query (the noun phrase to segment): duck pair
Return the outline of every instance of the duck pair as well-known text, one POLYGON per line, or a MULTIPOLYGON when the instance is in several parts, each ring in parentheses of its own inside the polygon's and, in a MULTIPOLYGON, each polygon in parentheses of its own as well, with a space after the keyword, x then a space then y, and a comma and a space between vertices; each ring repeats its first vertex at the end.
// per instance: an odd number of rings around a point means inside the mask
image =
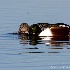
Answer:
POLYGON ((36 24, 34 24, 30 26, 26 23, 22 23, 20 26, 18 33, 19 34, 26 34, 33 35, 37 35, 42 31, 40 27, 36 24))
MULTIPOLYGON (((46 34, 50 33, 47 31, 47 28, 49 28, 53 36, 69 36, 69 25, 62 23, 52 24, 44 23, 40 23, 34 24, 30 26, 26 23, 22 23, 19 28, 18 34, 22 34, 35 35, 39 35, 42 31, 44 33, 42 34, 43 36, 45 31, 46 34)), ((50 35, 49 34, 49 36, 50 36, 50 35)))

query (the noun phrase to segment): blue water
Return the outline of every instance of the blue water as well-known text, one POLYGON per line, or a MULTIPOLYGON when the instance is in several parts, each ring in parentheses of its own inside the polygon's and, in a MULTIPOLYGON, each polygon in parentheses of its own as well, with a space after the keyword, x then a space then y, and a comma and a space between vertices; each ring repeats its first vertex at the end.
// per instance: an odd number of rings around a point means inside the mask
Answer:
POLYGON ((30 44, 31 41, 25 38, 24 40, 21 40, 19 36, 18 35, 8 34, 10 33, 17 32, 21 23, 23 22, 27 22, 29 25, 40 22, 46 22, 51 23, 64 22, 66 24, 70 24, 70 0, 51 0, 53 1, 49 0, 28 0, 30 1, 26 0, 0 0, 0 70, 70 70, 70 41, 62 41, 60 42, 56 41, 58 42, 53 41, 53 42, 49 40, 45 41, 36 41, 38 40, 34 41, 37 42, 33 45, 30 44))

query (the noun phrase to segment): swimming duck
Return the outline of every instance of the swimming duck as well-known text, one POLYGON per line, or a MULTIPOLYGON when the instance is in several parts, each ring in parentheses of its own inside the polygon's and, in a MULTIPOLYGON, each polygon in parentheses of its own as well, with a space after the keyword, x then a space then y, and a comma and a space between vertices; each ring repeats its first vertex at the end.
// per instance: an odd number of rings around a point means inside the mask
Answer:
POLYGON ((26 23, 22 23, 19 28, 18 33, 19 34, 24 34, 24 33, 28 34, 29 32, 29 25, 26 23))
POLYGON ((36 24, 34 24, 30 26, 26 23, 22 23, 19 28, 18 33, 19 34, 24 34, 33 35, 37 35, 42 31, 40 27, 36 24))
POLYGON ((27 23, 23 23, 21 24, 18 32, 18 34, 28 34, 28 35, 37 35, 38 36, 41 32, 44 35, 44 31, 46 35, 50 33, 48 31, 51 31, 51 33, 53 36, 68 36, 68 35, 70 36, 69 34, 69 28, 68 28, 69 26, 65 24, 48 24, 48 23, 37 23, 37 24, 33 24, 30 26, 27 23), (47 30, 48 29, 48 30, 47 30), (45 31, 46 31, 46 32, 45 31), (42 32, 43 32, 43 33, 42 32))

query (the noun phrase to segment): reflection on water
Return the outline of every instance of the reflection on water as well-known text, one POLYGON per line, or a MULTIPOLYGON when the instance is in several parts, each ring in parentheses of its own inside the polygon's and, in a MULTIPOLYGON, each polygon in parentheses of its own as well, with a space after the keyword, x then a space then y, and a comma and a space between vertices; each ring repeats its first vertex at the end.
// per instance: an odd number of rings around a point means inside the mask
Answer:
POLYGON ((20 35, 19 36, 21 40, 20 43, 23 44, 28 44, 29 42, 29 45, 35 45, 42 44, 46 44, 46 46, 49 45, 54 46, 52 45, 57 46, 58 46, 66 44, 69 44, 69 37, 68 36, 64 37, 58 36, 60 37, 56 37, 50 36, 52 37, 40 36, 25 36, 22 34, 20 35))
MULTIPOLYGON (((23 34, 19 35, 19 38, 20 38, 20 44, 27 45, 28 44, 28 45, 32 45, 33 47, 28 47, 26 49, 39 49, 38 45, 46 45, 46 47, 48 47, 48 49, 52 49, 52 50, 54 49, 54 50, 56 50, 56 49, 62 49, 66 47, 67 49, 69 49, 67 45, 69 45, 69 37, 67 36, 66 37, 53 37, 52 35, 51 37, 46 37, 46 36, 24 36, 23 34), (48 46, 49 46, 49 47, 48 46)), ((46 53, 41 51, 39 52, 37 51, 37 52, 34 52, 34 51, 32 52, 31 50, 30 52, 27 53, 46 53)), ((57 51, 55 52, 56 51, 50 52, 48 51, 48 53, 61 53, 57 51)))
POLYGON ((24 70, 22 69, 27 70, 34 70, 32 69, 39 70, 52 70, 57 69, 55 70, 59 69, 61 70, 65 68, 66 69, 70 69, 70 47, 69 38, 67 37, 49 37, 43 36, 45 37, 41 36, 43 37, 39 36, 26 36, 26 35, 24 36, 23 34, 19 35, 15 34, 2 34, 4 35, 0 36, 0 55, 1 59, 0 64, 0 68, 4 68, 0 70, 5 70, 6 67, 7 69, 8 70, 12 68, 12 70, 15 68, 17 68, 16 70, 21 70, 19 69, 24 70))

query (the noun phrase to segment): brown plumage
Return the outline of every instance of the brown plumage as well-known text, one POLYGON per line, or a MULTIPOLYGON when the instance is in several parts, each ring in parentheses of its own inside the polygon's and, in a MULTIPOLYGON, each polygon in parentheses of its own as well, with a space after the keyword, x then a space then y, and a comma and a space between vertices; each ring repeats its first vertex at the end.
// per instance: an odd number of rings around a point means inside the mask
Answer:
POLYGON ((20 26, 18 33, 20 34, 25 33, 29 33, 29 27, 27 23, 22 23, 20 26))

